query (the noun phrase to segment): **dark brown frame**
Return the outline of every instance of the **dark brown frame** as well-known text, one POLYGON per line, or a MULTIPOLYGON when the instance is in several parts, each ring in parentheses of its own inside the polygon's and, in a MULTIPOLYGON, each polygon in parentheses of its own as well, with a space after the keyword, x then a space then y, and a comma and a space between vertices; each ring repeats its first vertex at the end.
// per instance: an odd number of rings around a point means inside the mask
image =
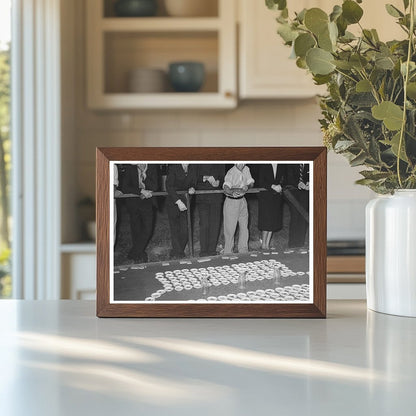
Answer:
POLYGON ((326 243, 327 221, 327 151, 325 147, 290 147, 190 148, 163 148, 97 148, 96 153, 97 247, 97 317, 159 317, 262 318, 326 318, 326 243), (313 284, 314 304, 275 304, 271 303, 257 304, 220 303, 216 304, 191 303, 165 304, 151 303, 133 304, 110 304, 110 297, 109 260, 110 246, 109 236, 110 216, 109 161, 129 161, 146 160, 163 161, 176 160, 199 161, 261 160, 300 161, 313 161, 313 184, 314 188, 313 203, 314 210, 313 233, 313 262, 314 276, 313 284))

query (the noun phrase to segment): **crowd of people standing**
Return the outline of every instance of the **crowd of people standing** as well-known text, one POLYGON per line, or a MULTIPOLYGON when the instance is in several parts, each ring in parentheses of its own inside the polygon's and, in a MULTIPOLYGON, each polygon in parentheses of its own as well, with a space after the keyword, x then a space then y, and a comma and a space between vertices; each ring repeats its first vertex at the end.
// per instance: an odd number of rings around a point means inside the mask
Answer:
MULTIPOLYGON (((195 207, 199 215, 199 226, 200 256, 213 256, 218 254, 217 247, 222 222, 225 242, 222 254, 231 254, 234 248, 236 231, 238 226, 238 238, 237 245, 239 254, 248 252, 249 230, 249 215, 246 194, 253 187, 262 189, 257 193, 258 201, 258 227, 261 232, 261 250, 270 250, 273 233, 280 231, 283 226, 283 215, 284 191, 289 190, 301 206, 308 212, 309 206, 309 164, 262 164, 248 165, 241 163, 230 165, 215 163, 183 163, 164 166, 157 164, 134 164, 114 165, 114 196, 126 196, 126 207, 129 215, 131 235, 131 247, 127 257, 139 263, 148 262, 146 248, 152 236, 155 218, 156 198, 153 193, 161 190, 166 191, 166 205, 170 231, 171 242, 170 259, 179 259, 185 257, 185 249, 188 243, 188 211, 190 209, 189 198, 195 198, 195 207), (165 176, 165 181, 160 180, 165 176)), ((303 247, 309 223, 294 205, 289 204, 290 210, 289 237, 288 246, 292 248, 303 247)), ((114 217, 117 221, 117 211, 115 206, 114 217)), ((114 227, 114 241, 116 238, 116 227, 114 227)))

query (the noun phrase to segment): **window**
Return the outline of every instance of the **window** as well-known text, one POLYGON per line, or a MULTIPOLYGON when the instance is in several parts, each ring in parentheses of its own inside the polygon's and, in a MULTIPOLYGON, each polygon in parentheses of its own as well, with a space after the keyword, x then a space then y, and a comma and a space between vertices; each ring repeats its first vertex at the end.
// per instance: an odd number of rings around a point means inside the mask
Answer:
POLYGON ((0 298, 6 298, 11 297, 12 289, 12 285, 10 269, 10 248, 11 244, 10 233, 11 218, 10 213, 10 175, 11 161, 10 114, 10 56, 11 34, 11 0, 0 0, 0 298))

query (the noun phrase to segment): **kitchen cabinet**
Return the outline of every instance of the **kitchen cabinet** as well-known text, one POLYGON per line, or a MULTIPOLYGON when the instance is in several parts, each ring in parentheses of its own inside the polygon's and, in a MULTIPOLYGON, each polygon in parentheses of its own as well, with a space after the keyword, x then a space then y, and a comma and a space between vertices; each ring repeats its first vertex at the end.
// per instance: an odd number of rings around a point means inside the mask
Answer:
POLYGON ((217 16, 197 17, 173 17, 162 15, 151 17, 115 17, 105 0, 88 0, 86 4, 87 54, 87 101, 89 109, 136 109, 189 108, 210 109, 233 108, 237 105, 236 6, 235 1, 225 0, 206 0, 218 3, 217 16), (168 88, 164 92, 154 93, 129 93, 127 78, 130 71, 142 68, 168 70, 169 63, 178 61, 198 61, 204 64, 206 73, 205 82, 200 92, 190 93, 178 93, 168 88))
MULTIPOLYGON (((291 49, 283 44, 282 40, 277 34, 277 25, 275 17, 279 14, 275 11, 268 10, 263 1, 239 0, 239 94, 241 99, 284 99, 312 97, 325 92, 325 88, 314 85, 310 74, 296 66, 295 61, 289 58, 291 54, 291 49)), ((386 40, 394 38, 403 38, 403 32, 394 22, 394 18, 388 15, 383 4, 378 0, 367 0, 360 5, 364 10, 364 15, 361 23, 364 27, 377 29, 381 40, 386 40)), ((289 11, 299 11, 304 8, 319 7, 329 13, 332 9, 334 4, 342 4, 341 0, 337 2, 331 0, 299 0, 289 4, 289 11)), ((394 0, 390 2, 399 8, 403 8, 402 0, 394 0)), ((359 29, 358 25, 348 27, 353 32, 358 33, 359 29)))
MULTIPOLYGON (((263 1, 239 0, 239 94, 242 99, 279 99, 306 98, 315 96, 322 91, 322 87, 318 87, 313 84, 312 77, 303 70, 297 67, 294 60, 289 58, 291 51, 283 42, 277 34, 276 11, 268 10, 263 1)), ((295 5, 297 11, 305 7, 324 7, 324 3, 329 1, 309 0, 298 0, 295 5)))
POLYGON ((61 281, 61 299, 84 300, 95 300, 96 296, 96 266, 95 243, 76 243, 74 244, 63 244, 61 247, 61 266, 62 270, 61 281))

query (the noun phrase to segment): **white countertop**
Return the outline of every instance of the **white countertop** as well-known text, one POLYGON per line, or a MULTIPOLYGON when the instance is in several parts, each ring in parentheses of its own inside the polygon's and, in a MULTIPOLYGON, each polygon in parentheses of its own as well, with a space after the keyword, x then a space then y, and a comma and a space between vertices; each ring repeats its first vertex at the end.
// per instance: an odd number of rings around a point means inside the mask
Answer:
POLYGON ((0 301, 0 416, 129 415, 273 415, 394 415, 403 416, 416 414, 416 319, 395 317, 367 311, 362 301, 329 301, 327 320, 229 319, 99 319, 95 317, 95 303, 83 301, 32 302, 28 301, 0 301))

